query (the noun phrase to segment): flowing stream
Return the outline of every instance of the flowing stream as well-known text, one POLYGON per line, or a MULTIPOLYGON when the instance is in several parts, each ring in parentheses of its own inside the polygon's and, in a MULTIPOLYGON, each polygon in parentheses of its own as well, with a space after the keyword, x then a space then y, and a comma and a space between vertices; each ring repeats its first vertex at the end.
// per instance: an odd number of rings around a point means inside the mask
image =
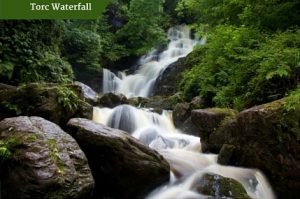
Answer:
MULTIPOLYGON (((156 189, 146 197, 150 199, 201 199, 212 197, 202 195, 195 191, 197 180, 207 173, 212 173, 235 179, 241 183, 251 198, 258 199, 271 199, 275 198, 270 185, 260 171, 254 169, 250 169, 219 165, 217 162, 217 155, 201 153, 201 147, 200 138, 195 136, 187 135, 175 128, 172 119, 172 113, 169 111, 164 111, 160 114, 151 112, 147 109, 141 109, 126 105, 121 105, 112 109, 108 108, 94 108, 93 120, 111 127, 120 129, 128 132, 143 143, 156 150, 168 161, 171 167, 171 179, 169 183, 156 189)), ((148 96, 151 91, 151 88, 156 79, 167 66, 174 62, 179 58, 185 56, 192 51, 194 45, 201 42, 191 39, 188 28, 181 26, 175 28, 171 28, 168 33, 170 42, 168 48, 159 54, 158 58, 154 58, 155 56, 153 52, 141 58, 140 62, 140 66, 134 74, 128 75, 122 72, 116 75, 105 69, 104 72, 104 86, 103 90, 106 92, 116 92, 124 94, 128 97, 139 96, 148 96)))

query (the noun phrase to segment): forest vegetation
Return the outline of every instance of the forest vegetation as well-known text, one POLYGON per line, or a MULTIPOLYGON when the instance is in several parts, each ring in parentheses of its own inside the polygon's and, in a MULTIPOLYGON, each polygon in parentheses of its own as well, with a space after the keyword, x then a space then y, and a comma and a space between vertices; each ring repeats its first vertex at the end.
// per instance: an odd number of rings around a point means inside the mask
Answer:
POLYGON ((207 41, 206 45, 197 46, 191 54, 187 57, 186 62, 192 65, 192 69, 184 72, 179 88, 187 102, 196 96, 201 96, 205 101, 205 107, 213 106, 234 108, 239 110, 292 95, 295 101, 299 100, 300 92, 299 84, 300 78, 300 13, 298 0, 286 0, 282 1, 274 0, 253 1, 245 0, 174 0, 112 0, 101 16, 95 20, 52 20, 0 21, 0 74, 1 82, 15 85, 26 84, 32 82, 47 82, 66 83, 76 79, 78 73, 84 71, 88 73, 101 75, 102 67, 114 69, 116 63, 126 60, 135 59, 156 47, 164 47, 167 42, 166 31, 169 27, 179 24, 186 24, 190 26, 197 37, 201 38, 205 37, 207 41))

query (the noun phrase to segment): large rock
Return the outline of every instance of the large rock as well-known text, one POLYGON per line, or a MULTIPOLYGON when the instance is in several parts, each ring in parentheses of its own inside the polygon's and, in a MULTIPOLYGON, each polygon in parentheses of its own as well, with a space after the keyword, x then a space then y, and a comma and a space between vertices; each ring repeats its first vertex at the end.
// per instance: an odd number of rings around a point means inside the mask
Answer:
POLYGON ((85 102, 84 93, 81 89, 81 87, 76 85, 65 85, 65 86, 54 84, 30 84, 25 86, 7 89, 9 88, 0 87, 1 96, 0 99, 0 120, 4 118, 17 116, 21 115, 34 116, 40 116, 57 124, 61 126, 65 126, 68 120, 73 117, 79 117, 92 118, 93 108, 91 105, 85 102))
POLYGON ((185 103, 179 103, 175 105, 174 109, 172 114, 175 127, 179 129, 183 132, 187 134, 198 136, 199 136, 198 129, 191 119, 191 103, 183 102, 185 103))
POLYGON ((179 91, 178 87, 178 83, 181 81, 182 77, 182 72, 189 68, 189 67, 186 66, 185 62, 185 58, 180 58, 175 62, 169 65, 160 75, 157 79, 154 85, 153 90, 153 95, 169 96, 174 94, 179 91))
POLYGON ((87 85, 80 82, 74 82, 73 86, 78 86, 77 90, 82 94, 81 98, 85 99, 83 100, 85 101, 89 103, 89 104, 96 105, 99 97, 97 93, 90 87, 87 85))
POLYGON ((201 178, 196 181, 192 186, 193 189, 198 192, 204 195, 211 196, 215 198, 226 198, 245 199, 251 199, 247 194, 245 189, 243 187, 239 182, 235 180, 230 178, 226 178, 220 175, 214 174, 204 174, 201 178))
POLYGON ((95 193, 97 198, 141 198, 150 190, 169 180, 169 165, 164 158, 155 151, 140 143, 126 133, 120 130, 110 128, 86 119, 75 118, 70 120, 68 123, 69 132, 77 141, 82 149, 86 154, 94 176, 96 184, 95 193))
POLYGON ((57 125, 38 117, 18 117, 5 119, 0 122, 0 169, 1 191, 1 198, 6 199, 54 198, 60 199, 67 198, 91 198, 94 183, 92 175, 86 158, 76 142, 72 137, 61 130, 57 125))
POLYGON ((229 155, 226 159, 233 165, 258 168, 263 171, 269 180, 276 193, 279 198, 298 198, 300 194, 300 107, 299 102, 294 111, 288 111, 282 106, 286 103, 286 99, 276 101, 251 108, 243 111, 237 115, 236 119, 230 121, 223 125, 215 132, 215 136, 210 138, 210 142, 218 142, 218 145, 224 144, 228 144, 235 147, 225 151, 229 155))
POLYGON ((211 152, 218 153, 223 144, 223 140, 219 141, 217 136, 216 135, 215 137, 217 128, 222 124, 226 123, 230 119, 235 117, 236 113, 236 111, 229 109, 214 108, 211 108, 207 109, 202 109, 192 110, 191 117, 192 122, 197 126, 199 134, 201 139, 201 143, 202 151, 205 152, 209 151, 211 152), (211 142, 211 137, 217 138, 212 141, 211 142))
POLYGON ((97 105, 99 106, 113 108, 122 104, 127 104, 129 103, 127 97, 122 94, 118 94, 109 92, 102 95, 99 99, 97 105))

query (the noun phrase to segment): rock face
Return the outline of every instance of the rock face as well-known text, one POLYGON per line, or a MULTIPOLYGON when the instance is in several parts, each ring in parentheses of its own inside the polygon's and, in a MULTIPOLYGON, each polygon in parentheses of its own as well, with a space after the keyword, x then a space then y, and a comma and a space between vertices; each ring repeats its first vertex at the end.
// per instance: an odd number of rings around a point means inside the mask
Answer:
POLYGON ((75 118, 70 120, 68 123, 68 132, 76 139, 80 146, 87 156, 95 179, 96 185, 95 190, 96 198, 142 198, 148 191, 169 180, 169 174, 170 168, 165 159, 155 151, 140 143, 125 132, 115 129, 110 128, 86 119, 75 118))
POLYGON ((1 186, 1 198, 6 199, 53 198, 73 198, 80 199, 91 198, 94 182, 86 157, 72 137, 61 130, 57 125, 38 117, 16 117, 2 120, 0 123, 0 147, 2 151, 6 151, 6 156, 1 152, 0 172, 1 186))
POLYGON ((218 127, 222 124, 227 122, 230 119, 235 117, 236 113, 237 112, 231 109, 209 108, 211 109, 201 109, 193 110, 191 113, 191 119, 193 123, 197 126, 200 138, 201 138, 201 143, 202 151, 205 152, 209 151, 211 152, 218 153, 224 142, 224 140, 223 140, 217 136, 217 132, 216 131, 218 127))
POLYGON ((127 104, 129 103, 127 97, 121 94, 109 93, 104 93, 99 99, 97 105, 100 106, 106 107, 113 108, 119 105, 123 104, 127 104))
POLYGON ((169 96, 173 95, 177 92, 178 92, 178 84, 182 78, 181 74, 184 70, 188 69, 185 63, 185 58, 180 58, 179 60, 174 63, 169 65, 160 75, 157 79, 153 89, 153 95, 169 96))
POLYGON ((209 139, 210 142, 216 142, 219 148, 223 144, 228 144, 232 147, 223 147, 222 158, 226 157, 226 161, 233 165, 257 168, 263 171, 268 178, 278 197, 279 198, 297 198, 300 194, 300 107, 299 103, 295 110, 288 112, 283 107, 285 99, 276 101, 248 109, 239 113, 236 118, 220 126, 215 132, 215 137, 209 139))
POLYGON ((205 195, 212 196, 215 198, 222 198, 251 199, 247 194, 245 190, 241 184, 235 180, 230 178, 226 178, 222 176, 215 174, 205 174, 193 185, 193 189, 200 193, 205 195))
POLYGON ((40 116, 57 124, 63 127, 71 117, 79 117, 92 118, 93 108, 91 105, 85 102, 84 93, 79 86, 75 85, 70 85, 62 86, 55 84, 30 84, 24 87, 12 88, 8 89, 7 87, 0 87, 0 94, 1 92, 0 101, 0 119, 22 115, 33 116, 40 116))

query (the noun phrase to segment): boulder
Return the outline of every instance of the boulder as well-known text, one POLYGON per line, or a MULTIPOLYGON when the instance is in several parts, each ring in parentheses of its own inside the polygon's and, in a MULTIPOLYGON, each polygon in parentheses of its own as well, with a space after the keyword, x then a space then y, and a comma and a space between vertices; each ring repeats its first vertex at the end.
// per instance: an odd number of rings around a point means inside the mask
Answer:
POLYGON ((219 142, 218 145, 224 144, 228 144, 235 147, 234 151, 229 159, 231 165, 234 165, 257 168, 262 170, 269 180, 276 193, 279 198, 297 198, 300 194, 300 107, 300 103, 296 106, 294 110, 289 110, 285 109, 286 99, 282 99, 276 101, 251 108, 243 111, 238 114, 236 118, 224 124, 215 132, 215 136, 210 138, 209 142, 219 142))
POLYGON ((43 84, 30 84, 16 88, 10 89, 1 89, 0 114, 0 119, 22 115, 33 116, 39 116, 51 121, 63 127, 64 127, 69 119, 73 117, 79 117, 92 118, 93 111, 93 107, 91 105, 84 101, 83 91, 81 91, 79 86, 73 85, 44 84, 43 84))
POLYGON ((85 101, 89 103, 89 104, 96 105, 96 104, 98 100, 98 95, 92 88, 87 85, 80 82, 75 81, 73 85, 75 86, 75 85, 79 87, 78 90, 82 93, 82 97, 84 100, 85 101))
POLYGON ((169 176, 170 166, 164 158, 155 151, 142 144, 125 132, 117 129, 113 129, 86 119, 75 118, 68 121, 68 132, 75 138, 86 155, 92 170, 96 185, 95 190, 96 198, 141 198, 152 189, 169 180, 169 176))
POLYGON ((236 111, 231 109, 214 108, 210 108, 208 109, 202 109, 192 110, 191 117, 191 121, 195 124, 198 129, 199 135, 201 139, 201 143, 202 151, 205 152, 209 151, 211 152, 218 153, 223 144, 223 140, 219 141, 217 140, 211 141, 211 136, 217 139, 219 138, 215 136, 215 132, 219 126, 226 122, 232 118, 234 118, 236 114, 236 111), (217 144, 220 143, 221 141, 221 144, 217 144))
POLYGON ((243 187, 239 182, 235 180, 230 178, 226 178, 220 175, 214 174, 204 174, 201 178, 196 180, 193 185, 192 189, 204 195, 211 196, 215 198, 225 198, 246 199, 251 199, 247 194, 245 189, 243 187))
POLYGON ((179 128, 183 123, 185 121, 190 117, 191 113, 191 111, 190 104, 186 102, 182 103, 179 103, 175 105, 172 115, 173 117, 174 125, 179 128))
POLYGON ((175 127, 179 129, 186 134, 192 135, 199 136, 197 127, 193 123, 191 120, 191 104, 186 102, 182 102, 184 103, 180 103, 176 104, 172 113, 174 123, 175 127))
POLYGON ((234 157, 234 152, 236 148, 235 146, 227 144, 223 144, 223 145, 218 156, 218 160, 217 161, 218 163, 223 165, 227 165, 234 161, 232 158, 234 157))
POLYGON ((121 94, 112 93, 110 92, 111 93, 106 93, 101 96, 98 101, 97 105, 99 106, 113 108, 119 105, 123 104, 127 104, 129 103, 127 97, 121 94))
POLYGON ((53 198, 73 198, 80 199, 91 198, 94 185, 94 181, 87 160, 85 156, 74 139, 63 131, 57 125, 39 117, 17 117, 4 119, 0 123, 0 169, 1 191, 1 198, 6 199, 53 198))

